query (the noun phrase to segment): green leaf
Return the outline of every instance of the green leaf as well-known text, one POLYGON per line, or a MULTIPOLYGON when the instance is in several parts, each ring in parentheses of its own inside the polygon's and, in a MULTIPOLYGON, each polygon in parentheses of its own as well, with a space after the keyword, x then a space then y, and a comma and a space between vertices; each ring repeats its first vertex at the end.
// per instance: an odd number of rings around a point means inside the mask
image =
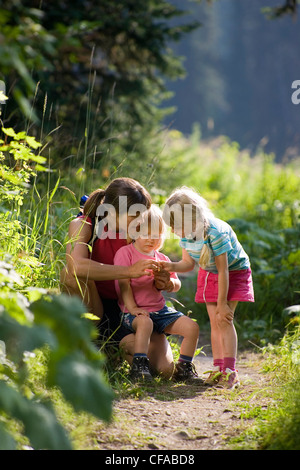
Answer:
POLYGON ((32 326, 22 325, 12 318, 4 310, 0 314, 0 339, 6 343, 6 353, 8 357, 18 361, 22 359, 25 351, 32 351, 45 345, 48 344, 52 347, 56 347, 56 339, 51 332, 43 326, 38 326, 34 325, 32 326))
POLYGON ((36 171, 43 171, 48 172, 49 170, 50 169, 46 168, 39 164, 36 164, 34 168, 36 171))
POLYGON ((12 265, 4 261, 0 260, 0 281, 2 285, 5 284, 11 285, 11 286, 16 283, 20 286, 24 285, 23 284, 23 281, 19 274, 17 273, 12 265))
MULTIPOLYGON (((9 317, 17 322, 21 324, 31 324, 33 318, 32 314, 28 308, 28 303, 22 294, 8 290, 1 293, 0 322, 3 314, 4 316, 6 312, 9 317)), ((1 272, 0 274, 0 281, 1 279, 1 272)))
POLYGON ((79 353, 76 353, 64 358, 57 363, 51 365, 55 368, 51 371, 52 385, 58 385, 65 397, 73 406, 76 411, 85 411, 90 413, 103 420, 107 421, 111 418, 113 394, 106 382, 99 368, 92 367, 90 362, 86 361, 84 357, 79 353))
POLYGON ((80 300, 76 297, 71 297, 62 293, 61 295, 46 298, 46 296, 31 304, 31 309, 34 314, 36 323, 46 326, 52 330, 65 350, 73 351, 79 348, 92 355, 96 354, 96 349, 92 344, 91 339, 94 331, 94 327, 91 322, 81 317, 86 312, 86 308, 80 300))
POLYGON ((4 426, 0 423, 0 450, 15 450, 16 444, 15 446, 15 442, 11 435, 7 432, 4 426))
POLYGON ((49 403, 41 404, 33 403, 28 401, 28 408, 21 418, 25 427, 25 432, 34 448, 37 449, 60 450, 71 450, 72 447, 64 429, 58 422, 50 404, 49 403))
POLYGON ((18 391, 9 386, 0 380, 0 409, 11 415, 13 417, 23 422, 26 435, 34 448, 39 450, 43 449, 50 450, 71 450, 71 445, 67 436, 62 426, 58 423, 52 407, 49 403, 38 403, 32 400, 29 400, 21 395, 18 391))
POLYGON ((37 149, 42 146, 42 144, 38 142, 37 142, 35 138, 31 136, 27 136, 26 134, 25 139, 26 141, 29 146, 34 149, 37 149))
POLYGON ((47 294, 47 290, 43 288, 32 287, 28 287, 27 289, 26 287, 26 295, 27 295, 30 302, 34 302, 41 298, 42 298, 42 296, 47 294))
POLYGON ((2 128, 2 131, 7 135, 14 138, 16 137, 16 134, 13 128, 2 128))
POLYGON ((0 90, 0 104, 4 104, 5 102, 8 98, 3 92, 4 91, 0 90))
POLYGON ((14 185, 19 186, 17 185, 22 185, 22 182, 18 177, 7 171, 3 168, 0 168, 0 178, 8 181, 14 185))
POLYGON ((47 162, 47 159, 44 157, 39 155, 35 155, 31 152, 29 156, 31 161, 33 161, 37 163, 38 164, 43 164, 47 162))
POLYGON ((85 313, 84 315, 83 313, 83 318, 84 318, 94 321, 99 321, 100 319, 99 317, 93 314, 89 313, 85 313))
POLYGON ((18 132, 15 137, 15 140, 24 140, 26 137, 26 132, 24 131, 20 131, 22 132, 18 132))

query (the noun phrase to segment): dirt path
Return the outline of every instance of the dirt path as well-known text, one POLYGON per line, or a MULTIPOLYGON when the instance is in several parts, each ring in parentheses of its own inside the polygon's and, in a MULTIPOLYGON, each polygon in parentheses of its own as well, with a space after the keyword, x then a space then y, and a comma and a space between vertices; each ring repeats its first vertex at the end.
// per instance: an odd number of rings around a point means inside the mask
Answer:
MULTIPOLYGON (((104 450, 210 450, 221 450, 230 448, 229 442, 230 438, 240 435, 241 431, 251 424, 251 419, 246 418, 245 411, 257 406, 266 406, 270 398, 259 392, 266 386, 265 377, 260 371, 261 365, 261 358, 255 353, 242 353, 238 359, 238 368, 241 381, 241 388, 237 391, 222 390, 201 385, 189 385, 166 382, 149 387, 141 398, 128 398, 118 400, 115 404, 114 421, 108 426, 102 427, 97 432, 97 448, 104 450)), ((203 377, 203 373, 211 367, 211 358, 202 354, 196 358, 195 363, 198 374, 203 377)))

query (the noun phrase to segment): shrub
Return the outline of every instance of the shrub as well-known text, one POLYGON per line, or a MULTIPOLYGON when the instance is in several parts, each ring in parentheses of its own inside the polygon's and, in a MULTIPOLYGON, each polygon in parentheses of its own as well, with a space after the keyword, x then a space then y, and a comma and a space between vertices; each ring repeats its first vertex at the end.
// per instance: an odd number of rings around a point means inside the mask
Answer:
POLYGON ((104 358, 96 349, 92 342, 94 332, 92 324, 85 316, 85 308, 78 298, 50 294, 45 290, 35 289, 33 281, 33 273, 42 267, 35 252, 24 252, 28 241, 24 233, 24 228, 20 215, 20 209, 28 192, 29 183, 38 171, 44 171, 45 158, 33 153, 41 145, 23 132, 17 134, 11 129, 3 129, 6 138, 0 142, 0 179, 3 184, 0 188, 1 201, 0 224, 0 235, 3 242, 0 251, 0 440, 0 449, 13 449, 17 444, 8 429, 9 420, 13 418, 24 425, 21 433, 28 437, 30 444, 36 449, 71 449, 71 443, 66 431, 58 421, 52 404, 46 394, 38 394, 30 384, 30 369, 28 365, 31 355, 42 348, 47 348, 46 389, 59 388, 65 398, 73 407, 75 411, 86 411, 105 421, 110 418, 112 409, 112 391, 104 379, 103 370, 104 358))

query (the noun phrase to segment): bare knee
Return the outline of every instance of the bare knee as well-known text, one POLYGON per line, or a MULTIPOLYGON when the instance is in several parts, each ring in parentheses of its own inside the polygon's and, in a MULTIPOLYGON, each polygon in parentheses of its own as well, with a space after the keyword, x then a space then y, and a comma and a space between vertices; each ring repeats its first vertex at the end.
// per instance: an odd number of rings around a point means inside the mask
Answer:
POLYGON ((61 292, 65 293, 71 296, 75 296, 80 298, 86 306, 88 308, 89 312, 94 314, 100 318, 102 318, 103 314, 103 306, 98 292, 96 286, 95 282, 91 280, 85 280, 77 278, 73 275, 64 267, 60 275, 60 286, 61 292))
POLYGON ((190 319, 191 321, 189 323, 189 329, 190 333, 194 338, 195 336, 198 337, 199 335, 199 326, 197 322, 191 319, 190 319))
POLYGON ((95 284, 94 281, 81 279, 70 273, 67 269, 68 268, 64 268, 61 272, 60 277, 61 290, 70 294, 79 295, 83 296, 84 293, 86 289, 91 287, 95 284))
POLYGON ((137 315, 132 324, 136 331, 138 329, 151 334, 153 330, 153 322, 150 317, 149 317, 145 315, 137 315))
POLYGON ((175 334, 185 337, 183 338, 193 339, 198 338, 199 334, 199 327, 197 322, 185 316, 182 316, 173 324, 167 329, 166 328, 166 332, 173 334, 175 334))
POLYGON ((74 276, 68 271, 66 267, 64 267, 60 274, 60 287, 62 292, 68 293, 72 296, 73 292, 79 291, 79 287, 78 283, 79 281, 75 279, 75 276, 74 276))
POLYGON ((229 328, 231 329, 233 326, 233 320, 230 320, 226 318, 222 317, 221 318, 218 314, 217 323, 217 325, 220 331, 223 331, 229 328))

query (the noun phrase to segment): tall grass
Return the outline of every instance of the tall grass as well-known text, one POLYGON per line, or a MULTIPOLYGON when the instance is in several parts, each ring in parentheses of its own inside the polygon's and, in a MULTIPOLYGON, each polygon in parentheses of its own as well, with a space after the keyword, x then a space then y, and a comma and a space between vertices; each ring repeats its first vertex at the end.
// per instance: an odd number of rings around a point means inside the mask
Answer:
POLYGON ((13 129, 2 129, 4 137, 0 143, 0 235, 1 239, 0 256, 0 450, 18 448, 18 439, 26 438, 35 449, 71 449, 72 445, 65 429, 59 422, 46 393, 38 394, 30 384, 31 373, 27 360, 36 354, 34 352, 48 344, 49 350, 47 365, 46 384, 49 389, 59 387, 65 399, 77 411, 85 410, 103 420, 108 420, 111 414, 112 392, 101 373, 103 358, 92 343, 94 332, 91 322, 84 318, 85 308, 77 298, 70 299, 63 295, 50 295, 51 286, 59 282, 55 279, 58 254, 55 242, 62 248, 64 243, 53 236, 59 229, 52 208, 59 185, 59 178, 52 189, 49 183, 46 197, 38 192, 36 181, 38 172, 46 173, 46 159, 35 152, 41 145, 25 132, 15 133, 13 129), (16 420, 22 423, 22 429, 12 425, 16 420), (68 341, 68 334, 72 330, 72 340, 68 341), (46 287, 46 291, 37 290, 42 286, 46 287))
POLYGON ((232 441, 234 448, 242 449, 263 450, 300 450, 300 416, 299 412, 300 406, 300 340, 299 315, 297 321, 298 327, 294 325, 292 331, 287 333, 277 345, 269 345, 261 350, 264 357, 262 368, 268 379, 266 385, 261 391, 261 398, 265 395, 272 398, 271 403, 266 407, 259 405, 252 406, 250 401, 241 416, 242 419, 255 417, 254 423, 247 427, 246 431, 232 441))

